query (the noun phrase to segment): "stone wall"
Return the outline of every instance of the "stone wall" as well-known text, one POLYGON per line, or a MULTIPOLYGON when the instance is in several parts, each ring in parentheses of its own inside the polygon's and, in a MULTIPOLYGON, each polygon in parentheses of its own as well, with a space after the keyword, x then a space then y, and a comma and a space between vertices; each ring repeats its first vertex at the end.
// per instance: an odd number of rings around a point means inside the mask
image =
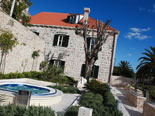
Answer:
POLYGON ((0 29, 2 34, 2 30, 8 31, 12 32, 12 33, 17 40, 18 42, 17 46, 14 47, 9 53, 6 58, 6 64, 5 68, 4 73, 15 72, 31 71, 32 69, 35 70, 39 70, 39 68, 40 62, 44 60, 44 49, 45 45, 44 40, 43 40, 37 36, 37 35, 32 32, 27 28, 12 18, 6 14, 0 11, 0 29), (39 54, 40 56, 33 61, 32 56, 33 51, 36 51, 39 50, 39 54), (32 67, 33 62, 34 62, 34 66, 32 67))
POLYGON ((134 79, 121 76, 114 76, 114 74, 111 78, 111 86, 116 86, 123 87, 127 86, 127 85, 135 82, 137 80, 134 80, 134 79))
POLYGON ((146 98, 138 95, 137 93, 132 90, 129 90, 127 93, 127 99, 133 106, 138 108, 141 109, 142 108, 144 103, 146 100, 146 98))
MULTIPOLYGON (((73 28, 62 27, 54 26, 47 26, 35 25, 29 28, 31 29, 31 30, 39 33, 39 36, 45 40, 45 53, 46 55, 50 53, 52 58, 55 59, 60 59, 63 61, 65 61, 65 69, 64 71, 66 75, 73 77, 78 80, 79 80, 82 78, 80 77, 82 64, 86 63, 85 62, 84 43, 83 45, 84 41, 83 38, 78 35, 75 34, 75 29, 73 28), (69 42, 68 47, 64 48, 66 47, 53 46, 53 43, 54 35, 60 33, 62 33, 68 35, 69 35, 69 42)), ((103 51, 99 52, 98 59, 95 64, 99 66, 99 70, 98 79, 104 82, 107 82, 108 80, 110 66, 112 50, 112 45, 114 37, 112 36, 110 36, 107 40, 107 42, 103 45, 102 50, 103 51)), ((116 37, 117 39, 117 36, 116 37)))
POLYGON ((154 103, 145 102, 143 108, 143 116, 155 116, 155 103, 153 104, 154 103))

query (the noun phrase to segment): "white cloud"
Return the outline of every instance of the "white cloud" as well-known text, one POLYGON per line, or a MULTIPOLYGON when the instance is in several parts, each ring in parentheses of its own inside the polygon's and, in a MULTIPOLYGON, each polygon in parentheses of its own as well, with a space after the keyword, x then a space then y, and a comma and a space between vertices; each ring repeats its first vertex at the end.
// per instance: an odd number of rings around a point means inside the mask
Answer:
POLYGON ((132 56, 131 52, 130 54, 129 52, 128 56, 132 56))
POLYGON ((140 13, 141 12, 146 11, 152 14, 154 14, 155 12, 155 4, 153 4, 152 8, 147 9, 145 8, 139 8, 140 13))
POLYGON ((130 28, 130 32, 127 32, 129 33, 124 36, 129 39, 135 38, 136 39, 142 40, 146 39, 151 38, 150 36, 143 34, 143 33, 148 31, 152 29, 149 27, 147 28, 143 28, 145 29, 139 28, 130 28))
POLYGON ((149 27, 145 29, 137 28, 130 28, 131 31, 138 33, 145 32, 151 30, 151 28, 149 27))

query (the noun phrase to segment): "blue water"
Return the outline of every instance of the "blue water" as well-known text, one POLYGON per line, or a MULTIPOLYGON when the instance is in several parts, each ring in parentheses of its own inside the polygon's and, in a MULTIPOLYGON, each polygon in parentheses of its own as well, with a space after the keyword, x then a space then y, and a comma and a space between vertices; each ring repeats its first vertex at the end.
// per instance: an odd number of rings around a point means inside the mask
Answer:
POLYGON ((49 90, 48 89, 35 86, 28 85, 22 84, 3 84, 5 85, 0 85, 0 89, 3 90, 11 91, 12 92, 18 92, 20 90, 32 91, 32 95, 39 95, 49 93, 49 90))

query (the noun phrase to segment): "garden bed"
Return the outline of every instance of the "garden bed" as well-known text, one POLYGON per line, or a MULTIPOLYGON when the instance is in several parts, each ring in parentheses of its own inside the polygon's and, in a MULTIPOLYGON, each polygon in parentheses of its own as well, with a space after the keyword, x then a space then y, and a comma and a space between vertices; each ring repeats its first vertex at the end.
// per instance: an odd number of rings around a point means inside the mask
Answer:
POLYGON ((122 112, 120 112, 117 108, 117 104, 114 97, 110 91, 110 89, 108 85, 106 84, 101 83, 95 80, 92 80, 88 85, 87 83, 87 88, 86 86, 87 92, 83 94, 79 103, 79 106, 74 106, 68 109, 68 110, 65 115, 66 116, 77 116, 78 114, 78 110, 80 106, 89 107, 87 108, 92 108, 93 110, 93 116, 122 116, 122 112))

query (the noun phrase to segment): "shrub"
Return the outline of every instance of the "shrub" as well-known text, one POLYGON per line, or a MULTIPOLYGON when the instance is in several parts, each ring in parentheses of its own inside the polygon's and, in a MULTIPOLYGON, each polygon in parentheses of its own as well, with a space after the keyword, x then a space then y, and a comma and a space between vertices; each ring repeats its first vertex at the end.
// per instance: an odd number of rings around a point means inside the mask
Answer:
POLYGON ((145 97, 146 97, 146 92, 148 89, 150 97, 150 98, 154 100, 155 100, 155 86, 147 85, 141 84, 137 84, 136 86, 137 88, 142 90, 145 97))
POLYGON ((57 75, 59 76, 55 76, 51 77, 50 81, 51 80, 53 82, 63 84, 64 83, 68 83, 68 78, 67 77, 62 75, 57 75))
POLYGON ((110 107, 111 106, 112 107, 116 107, 116 102, 114 97, 110 91, 109 91, 105 93, 103 97, 104 97, 104 105, 110 107))
MULTIPOLYGON (((90 108, 94 109, 93 110, 93 116, 122 116, 122 113, 119 111, 117 109, 113 104, 115 104, 115 99, 112 99, 112 101, 112 102, 108 100, 111 100, 111 99, 108 99, 109 96, 113 94, 109 94, 110 92, 106 92, 109 93, 107 94, 107 98, 106 99, 102 99, 104 98, 103 96, 99 94, 95 94, 91 92, 87 92, 89 93, 85 93, 82 97, 80 101, 80 105, 83 106, 90 108)), ((112 98, 113 96, 111 97, 112 98)))
POLYGON ((74 106, 70 108, 69 108, 66 113, 65 116, 77 116, 78 114, 79 107, 78 106, 74 106))
POLYGON ((65 93, 72 93, 76 94, 79 93, 79 90, 75 87, 68 85, 60 85, 56 86, 48 86, 50 87, 61 90, 62 91, 65 93))
POLYGON ((109 86, 106 84, 99 82, 95 80, 91 80, 89 84, 86 85, 86 87, 89 91, 89 92, 84 94, 81 99, 80 101, 80 105, 83 106, 90 108, 94 109, 93 110, 93 116, 103 116, 101 115, 108 116, 122 116, 122 113, 118 110, 117 110, 116 106, 116 102, 114 97, 110 91, 109 86))
POLYGON ((25 76, 25 78, 32 78, 32 76, 31 72, 23 72, 23 73, 25 76))
POLYGON ((103 94, 110 90, 108 85, 97 81, 93 79, 94 80, 91 80, 89 84, 86 84, 86 89, 87 89, 92 92, 98 94, 96 93, 101 94, 103 94))
POLYGON ((77 81, 72 77, 66 76, 68 79, 68 84, 72 85, 76 85, 78 81, 77 81))
POLYGON ((81 99, 80 101, 80 105, 83 106, 90 108, 94 109, 93 110, 93 116, 99 116, 103 113, 102 110, 103 112, 103 107, 104 107, 102 103, 103 101, 103 99, 101 95, 99 94, 95 94, 91 92, 87 92, 89 93, 84 94, 81 99))
POLYGON ((4 79, 4 74, 0 72, 0 79, 4 79))
POLYGON ((155 89, 151 89, 149 92, 150 96, 151 99, 155 100, 155 89))
POLYGON ((50 109, 52 108, 46 107, 39 106, 39 107, 34 106, 30 106, 27 108, 23 106, 17 106, 13 104, 10 104, 6 106, 0 106, 0 116, 55 116, 55 114, 53 110, 50 109))

